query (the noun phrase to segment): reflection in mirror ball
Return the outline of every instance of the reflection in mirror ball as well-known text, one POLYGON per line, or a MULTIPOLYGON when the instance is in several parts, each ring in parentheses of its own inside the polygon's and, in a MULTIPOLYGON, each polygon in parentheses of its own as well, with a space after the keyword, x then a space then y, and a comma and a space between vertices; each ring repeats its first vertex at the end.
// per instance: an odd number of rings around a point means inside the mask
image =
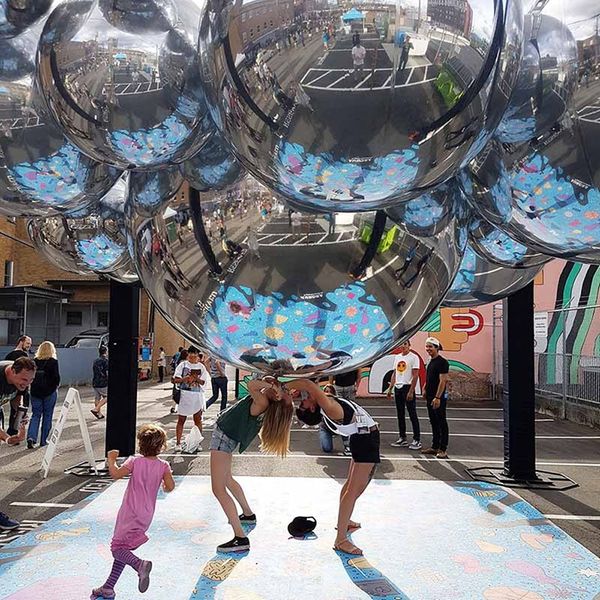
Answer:
MULTIPOLYGON (((207 3, 200 34, 201 63, 211 105, 220 113, 219 125, 244 167, 273 190, 307 209, 350 212, 381 209, 423 193, 418 188, 429 188, 450 178, 486 144, 501 118, 517 76, 522 47, 523 20, 520 2, 485 0, 457 0, 449 12, 440 4, 409 33, 394 29, 354 8, 346 13, 309 19, 290 27, 294 18, 294 2, 279 2, 276 12, 265 16, 279 24, 269 35, 254 34, 251 23, 262 2, 234 2, 218 0, 207 3)), ((396 23, 400 23, 402 7, 396 4, 396 23)))
POLYGON ((37 249, 51 262, 60 268, 73 273, 86 274, 94 273, 103 274, 115 272, 115 278, 126 280, 132 276, 130 258, 124 224, 124 210, 126 194, 126 182, 120 178, 110 191, 94 206, 74 211, 67 216, 30 219, 28 226, 29 235, 37 249))
POLYGON ((118 179, 121 171, 90 159, 66 139, 61 130, 44 111, 44 104, 36 92, 33 82, 36 46, 42 27, 42 23, 14 38, 0 41, 0 54, 7 46, 18 50, 22 59, 13 60, 5 53, 0 55, 0 213, 10 216, 47 216, 71 210, 99 201, 118 179))
POLYGON ((355 368, 390 350, 401 339, 413 334, 440 302, 455 275, 462 253, 457 225, 453 223, 437 235, 418 239, 402 230, 382 213, 332 213, 325 215, 295 211, 245 182, 224 192, 193 195, 190 204, 185 183, 152 219, 137 211, 135 200, 130 197, 127 217, 130 242, 140 280, 163 315, 182 333, 233 365, 255 371, 268 371, 272 360, 289 359, 295 373, 340 372, 355 368))
POLYGON ((469 244, 466 249, 456 276, 442 303, 446 307, 468 307, 477 306, 502 299, 520 290, 533 280, 542 267, 542 265, 522 269, 508 268, 493 264, 478 255, 469 244))
POLYGON ((23 32, 30 27, 48 11, 54 0, 0 0, 0 39, 13 37, 23 32))
POLYGON ((40 42, 38 60, 39 82, 44 91, 50 111, 72 142, 92 158, 125 169, 153 169, 191 158, 200 148, 214 128, 207 111, 199 70, 197 44, 202 0, 153 1, 131 2, 127 0, 98 4, 85 0, 72 0, 55 8, 46 22, 40 42))

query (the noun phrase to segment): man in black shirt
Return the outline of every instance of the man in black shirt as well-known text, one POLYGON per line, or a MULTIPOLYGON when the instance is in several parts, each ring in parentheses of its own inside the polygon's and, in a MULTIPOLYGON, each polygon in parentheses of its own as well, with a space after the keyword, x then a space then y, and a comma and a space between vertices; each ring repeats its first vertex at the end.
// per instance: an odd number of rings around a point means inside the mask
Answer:
POLYGON ((442 348, 438 339, 433 337, 427 337, 425 346, 426 350, 431 359, 427 366, 426 383, 424 393, 433 434, 431 447, 423 450, 422 454, 434 455, 438 458, 448 458, 447 451, 449 433, 446 412, 447 394, 446 390, 449 370, 449 362, 438 353, 442 348))
MULTIPOLYGON (((21 402, 21 393, 28 389, 35 376, 36 366, 34 361, 28 358, 22 357, 13 362, 7 361, 0 362, 0 407, 5 404, 10 403, 16 410, 21 402)), ((10 435, 0 428, 0 442, 5 442, 9 445, 17 445, 26 438, 26 419, 23 419, 16 434, 10 435)), ((19 527, 20 523, 12 519, 7 515, 0 511, 0 530, 11 530, 19 527)))
MULTIPOLYGON (((15 361, 19 358, 24 357, 28 357, 32 343, 32 339, 26 335, 22 335, 18 340, 16 347, 6 355, 4 360, 9 361, 15 361)), ((18 432, 11 426, 16 416, 15 410, 11 405, 9 421, 9 425, 7 431, 10 435, 14 435, 18 432)), ((23 406, 28 407, 30 403, 29 394, 29 390, 27 389, 21 394, 23 406)))

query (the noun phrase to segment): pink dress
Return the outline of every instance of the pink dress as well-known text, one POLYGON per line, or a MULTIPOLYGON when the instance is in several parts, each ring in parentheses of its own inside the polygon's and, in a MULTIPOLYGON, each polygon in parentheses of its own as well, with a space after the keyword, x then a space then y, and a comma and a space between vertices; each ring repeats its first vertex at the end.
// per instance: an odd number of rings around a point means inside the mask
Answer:
POLYGON ((148 540, 146 533, 151 524, 153 518, 158 492, 165 473, 171 472, 169 464, 160 458, 147 458, 143 456, 131 456, 122 465, 129 469, 131 474, 117 518, 115 529, 111 544, 111 549, 118 549, 122 548, 132 550, 137 548, 148 540))

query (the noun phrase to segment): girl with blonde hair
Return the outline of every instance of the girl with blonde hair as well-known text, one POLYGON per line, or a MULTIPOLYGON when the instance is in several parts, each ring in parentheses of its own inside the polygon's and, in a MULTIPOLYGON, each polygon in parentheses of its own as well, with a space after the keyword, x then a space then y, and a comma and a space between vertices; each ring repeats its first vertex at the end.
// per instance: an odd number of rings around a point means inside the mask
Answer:
POLYGON ((249 394, 220 415, 216 422, 210 445, 210 463, 212 490, 224 511, 233 530, 234 535, 233 539, 217 547, 218 552, 237 552, 250 550, 250 542, 241 524, 252 525, 256 524, 256 516, 251 509, 241 486, 232 476, 232 455, 237 447, 240 453, 245 451, 258 434, 260 441, 260 448, 263 452, 285 457, 289 449, 290 431, 293 414, 293 405, 290 399, 280 400, 278 390, 279 384, 273 376, 249 381, 247 386, 249 394), (242 512, 239 516, 236 502, 240 505, 242 512))
POLYGON ((44 341, 39 345, 34 358, 37 367, 35 376, 30 389, 30 398, 32 409, 32 415, 27 434, 27 449, 33 449, 39 437, 41 448, 47 444, 47 439, 52 427, 53 414, 57 399, 57 392, 60 382, 59 368, 55 346, 51 341, 44 341), (41 435, 40 432, 40 421, 41 423, 41 435))

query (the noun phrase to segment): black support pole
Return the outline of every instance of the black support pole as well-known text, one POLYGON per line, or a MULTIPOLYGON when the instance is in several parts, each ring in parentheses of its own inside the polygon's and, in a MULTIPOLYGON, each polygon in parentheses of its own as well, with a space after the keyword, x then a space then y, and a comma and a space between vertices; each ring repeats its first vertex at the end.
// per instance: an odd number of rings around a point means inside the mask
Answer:
POLYGON ((120 456, 129 456, 135 454, 138 357, 139 314, 139 289, 136 285, 118 283, 112 280, 110 281, 109 364, 108 404, 106 430, 106 451, 113 449, 119 450, 120 456))
POLYGON ((529 481, 537 479, 535 463, 535 399, 534 376, 534 282, 504 300, 503 328, 504 332, 504 377, 503 396, 504 418, 504 475, 519 481, 529 481))

